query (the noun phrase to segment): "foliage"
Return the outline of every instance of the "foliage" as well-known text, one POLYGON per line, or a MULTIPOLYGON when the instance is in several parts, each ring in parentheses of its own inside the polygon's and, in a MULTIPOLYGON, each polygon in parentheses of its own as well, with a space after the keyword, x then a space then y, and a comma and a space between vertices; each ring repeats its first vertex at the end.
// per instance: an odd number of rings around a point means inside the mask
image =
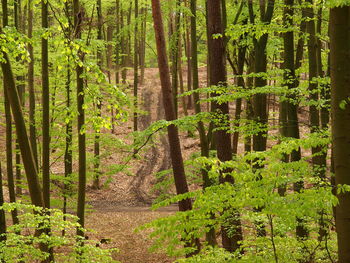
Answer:
POLYGON ((231 232, 236 230, 230 228, 235 216, 240 214, 245 238, 242 244, 243 254, 231 254, 216 248, 205 247, 198 256, 178 262, 275 262, 275 257, 281 262, 300 262, 300 260, 314 260, 318 262, 329 262, 329 256, 334 259, 336 250, 334 234, 327 235, 326 240, 318 240, 314 238, 303 241, 298 239, 293 233, 298 225, 298 220, 302 219, 309 232, 310 236, 317 237, 319 229, 320 212, 327 225, 333 221, 332 208, 338 201, 332 193, 330 182, 324 181, 314 176, 313 168, 309 164, 310 154, 298 162, 286 163, 282 161, 282 156, 296 150, 300 147, 305 150, 318 146, 323 147, 329 143, 329 138, 323 134, 312 134, 308 137, 303 139, 285 139, 279 144, 264 152, 254 152, 243 155, 237 155, 233 161, 220 163, 217 158, 209 158, 199 157, 194 160, 202 167, 209 167, 209 176, 217 181, 220 171, 232 168, 230 175, 235 178, 235 184, 215 184, 203 190, 193 191, 187 194, 172 197, 155 205, 154 209, 188 198, 194 199, 193 211, 179 212, 172 216, 159 219, 146 225, 141 229, 148 228, 154 229, 151 236, 155 241, 153 248, 164 249, 171 255, 184 255, 191 249, 183 247, 185 241, 196 237, 200 238, 212 227, 219 230, 221 226, 227 227, 231 232), (267 233, 265 237, 256 237, 256 221, 264 223, 267 233), (292 191, 293 185, 302 180, 305 182, 306 188, 299 193, 292 191), (287 191, 285 195, 279 195, 278 188, 287 186, 287 191), (255 165, 264 166, 263 170, 255 170, 255 165))
MULTIPOLYGON (((70 262, 75 261, 88 263, 99 262, 109 263, 118 262, 112 259, 112 254, 118 251, 115 249, 103 249, 98 245, 100 241, 82 239, 75 234, 77 228, 81 228, 77 221, 77 217, 67 214, 63 214, 60 210, 54 209, 47 210, 31 205, 26 205, 18 203, 5 203, 2 208, 7 212, 17 209, 20 213, 19 217, 20 223, 8 227, 6 235, 6 240, 0 243, 0 260, 11 263, 18 262, 32 262, 45 259, 49 254, 42 251, 40 247, 45 246, 52 248, 54 252, 55 262, 70 262), (49 235, 42 231, 48 227, 52 228, 49 235), (64 235, 61 234, 64 230, 64 235)), ((88 231, 83 229, 84 233, 88 231)))

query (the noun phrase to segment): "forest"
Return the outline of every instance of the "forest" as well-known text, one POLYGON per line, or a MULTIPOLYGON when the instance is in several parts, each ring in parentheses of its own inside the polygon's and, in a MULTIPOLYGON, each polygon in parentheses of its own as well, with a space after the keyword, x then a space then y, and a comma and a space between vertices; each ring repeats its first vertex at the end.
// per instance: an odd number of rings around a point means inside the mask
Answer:
POLYGON ((0 263, 62 262, 97 263, 197 263, 350 263, 350 0, 20 0, 1 0, 0 53, 0 263))

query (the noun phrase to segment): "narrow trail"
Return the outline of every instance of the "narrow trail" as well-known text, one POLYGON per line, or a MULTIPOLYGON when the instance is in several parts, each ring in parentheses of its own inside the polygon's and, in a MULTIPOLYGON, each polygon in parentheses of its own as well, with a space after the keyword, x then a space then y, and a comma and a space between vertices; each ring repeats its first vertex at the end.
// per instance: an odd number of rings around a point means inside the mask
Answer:
MULTIPOLYGON (((147 237, 147 232, 135 233, 134 229, 157 218, 172 214, 178 210, 177 206, 173 205, 152 211, 150 207, 156 195, 152 190, 152 186, 156 183, 155 173, 171 168, 170 161, 170 156, 168 142, 165 135, 154 135, 151 140, 153 143, 140 153, 141 159, 132 161, 130 165, 133 176, 123 173, 112 176, 112 180, 107 189, 94 190, 89 188, 88 203, 92 207, 92 212, 87 215, 87 227, 95 230, 90 236, 97 239, 110 238, 111 242, 102 246, 121 250, 114 255, 115 259, 125 263, 169 263, 174 261, 162 253, 152 253, 147 250, 151 244, 147 237)), ((153 122, 164 118, 164 114, 158 73, 158 69, 147 69, 145 83, 140 87, 139 91, 141 110, 149 113, 141 116, 140 114, 138 124, 140 130, 144 130, 153 122)), ((119 128, 117 136, 128 134, 132 126, 131 121, 125 125, 128 126, 119 128)), ((111 161, 120 162, 120 157, 116 154, 111 154, 111 161)))

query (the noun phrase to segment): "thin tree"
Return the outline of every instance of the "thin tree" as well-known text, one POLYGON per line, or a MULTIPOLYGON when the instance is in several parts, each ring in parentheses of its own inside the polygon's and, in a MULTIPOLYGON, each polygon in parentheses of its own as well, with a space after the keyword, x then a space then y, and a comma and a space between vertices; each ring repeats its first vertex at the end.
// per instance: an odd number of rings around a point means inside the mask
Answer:
POLYGON ((138 129, 138 116, 137 112, 138 104, 138 65, 139 61, 138 56, 139 47, 138 38, 138 12, 139 14, 138 0, 135 0, 134 17, 134 45, 134 62, 133 60, 134 66, 134 74, 133 87, 134 103, 133 124, 133 129, 135 133, 138 129))
MULTIPOLYGON (((166 121, 171 121, 176 119, 175 109, 173 103, 173 99, 170 79, 170 75, 166 51, 166 45, 161 9, 159 0, 152 0, 152 10, 157 50, 157 55, 163 99, 163 104, 165 112, 166 121)), ((175 184, 177 194, 184 194, 189 192, 187 181, 185 173, 183 159, 181 151, 179 136, 177 127, 173 124, 172 124, 167 127, 170 150, 170 156, 171 158, 175 184)), ((187 211, 192 209, 192 203, 190 199, 186 198, 178 202, 179 211, 187 211)), ((197 239, 195 242, 198 248, 199 247, 197 239)))
MULTIPOLYGON (((6 231, 6 222, 5 213, 4 209, 0 209, 0 243, 5 240, 6 240, 6 235, 5 237, 6 231)), ((1 163, 0 161, 0 207, 4 205, 3 184, 3 179, 1 163)), ((0 258, 0 262, 2 262, 1 260, 0 258)))
MULTIPOLYGON (((31 145, 34 157, 38 168, 38 155, 37 150, 36 131, 35 108, 35 101, 34 78, 34 52, 32 43, 30 42, 28 45, 28 51, 30 59, 28 66, 28 80, 29 102, 29 119, 30 125, 29 129, 31 145)), ((29 0, 28 5, 28 38, 32 39, 33 35, 33 1, 29 0)))
MULTIPOLYGON (((191 45, 190 49, 191 53, 191 69, 192 81, 191 85, 194 91, 195 91, 199 88, 198 64, 198 60, 197 35, 197 5, 196 0, 190 0, 190 6, 192 15, 190 19, 190 33, 191 45)), ((205 157, 209 157, 209 145, 207 136, 205 130, 204 123, 201 121, 199 121, 197 127, 199 134, 200 143, 201 151, 201 156, 205 157)), ((215 229, 211 228, 206 235, 206 239, 209 244, 214 246, 216 243, 215 229)), ((201 112, 201 108, 199 94, 198 92, 195 92, 193 94, 194 101, 194 105, 195 113, 198 114, 201 112)), ((204 189, 210 186, 211 182, 206 169, 202 169, 201 172, 202 173, 203 187, 204 189)))
MULTIPOLYGON (((78 123, 77 127, 78 133, 78 146, 79 150, 78 157, 79 161, 78 176, 79 180, 78 191, 77 214, 79 224, 84 228, 85 216, 85 203, 86 181, 86 138, 84 130, 85 120, 84 99, 84 80, 82 75, 84 70, 82 65, 78 63, 76 66, 77 105, 78 115, 78 123)), ((79 0, 73 0, 73 7, 75 35, 74 35, 76 39, 80 39, 82 31, 82 23, 84 15, 84 11, 80 4, 79 0)), ((78 55, 80 60, 83 62, 84 56, 81 50, 79 50, 78 55)), ((77 234, 83 236, 83 232, 78 227, 77 234)))
MULTIPOLYGON (((12 123, 10 103, 9 101, 8 94, 6 86, 7 84, 4 77, 3 86, 4 84, 4 104, 5 112, 6 132, 5 130, 6 136, 6 161, 7 175, 7 179, 9 194, 9 198, 10 202, 14 203, 16 202, 15 183, 13 171, 13 164, 12 135, 12 123)), ((8 5, 7 0, 2 0, 2 11, 3 17, 2 22, 4 27, 8 26, 8 5)), ((19 224, 17 209, 13 209, 11 212, 13 224, 19 224)))
MULTIPOLYGON (((100 128, 96 128, 95 131, 94 154, 94 175, 93 188, 98 189, 100 188, 100 174, 101 176, 100 167, 100 128)), ((97 0, 97 10, 98 28, 97 39, 101 41, 103 41, 103 27, 102 6, 102 2, 101 0, 97 0)), ((96 99, 96 103, 97 117, 101 117, 102 111, 102 96, 98 95, 96 99)), ((97 54, 97 63, 101 72, 103 69, 102 53, 100 49, 98 49, 97 54)))
MULTIPOLYGON (((42 165, 43 187, 43 193, 45 205, 46 208, 50 208, 50 100, 49 77, 48 49, 48 40, 46 37, 42 37, 41 41, 42 63, 42 165)), ((43 30, 48 30, 48 5, 47 1, 42 1, 42 26, 43 30)))

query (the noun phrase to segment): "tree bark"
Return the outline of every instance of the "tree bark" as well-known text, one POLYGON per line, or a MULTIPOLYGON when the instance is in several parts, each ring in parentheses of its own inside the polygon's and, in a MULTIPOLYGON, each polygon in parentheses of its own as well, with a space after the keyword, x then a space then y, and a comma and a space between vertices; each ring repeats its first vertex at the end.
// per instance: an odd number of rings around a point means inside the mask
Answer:
MULTIPOLYGON (((343 185, 350 185, 350 178, 349 174, 350 166, 350 159, 348 158, 350 154, 350 107, 349 103, 350 83, 350 54, 349 50, 350 42, 350 7, 348 6, 330 8, 330 28, 331 86, 332 133, 336 187, 343 185)), ((338 263, 344 263, 350 262, 350 226, 349 222, 350 214, 350 192, 337 193, 339 203, 336 208, 336 228, 338 244, 338 263)))
MULTIPOLYGON (((210 74, 210 86, 225 87, 227 84, 225 61, 226 58, 225 53, 225 45, 223 37, 214 38, 213 35, 219 34, 223 35, 222 15, 221 4, 220 0, 208 0, 208 29, 209 41, 208 45, 210 74)), ((232 160, 231 135, 226 130, 230 128, 226 123, 229 119, 229 107, 228 103, 221 103, 213 102, 213 109, 215 113, 220 115, 219 119, 223 121, 219 125, 220 129, 215 132, 216 146, 218 159, 223 162, 232 160)), ((222 244, 225 249, 232 252, 240 247, 240 242, 242 239, 242 230, 238 212, 234 210, 232 219, 230 219, 230 227, 234 228, 234 233, 230 235, 225 227, 222 227, 222 244)), ((221 183, 234 183, 234 178, 230 175, 231 169, 225 169, 221 174, 219 179, 221 183)))
MULTIPOLYGON (((163 104, 167 121, 171 121, 176 119, 175 109, 174 109, 172 92, 170 80, 170 75, 166 51, 166 43, 160 5, 159 0, 152 0, 152 13, 153 17, 155 34, 157 49, 157 55, 161 84, 163 99, 163 104)), ((179 136, 177 127, 172 124, 167 127, 170 150, 170 154, 172 163, 175 185, 177 194, 184 194, 189 192, 181 150, 179 136)), ((192 209, 192 205, 191 200, 187 198, 178 202, 179 211, 187 211, 192 209)), ((199 240, 194 240, 191 244, 187 244, 188 246, 195 245, 199 248, 199 240)))
MULTIPOLYGON (((43 187, 43 193, 45 205, 46 208, 50 208, 50 100, 49 77, 48 50, 48 38, 41 38, 42 64, 42 165, 43 187)), ((48 30, 48 4, 46 1, 42 1, 42 27, 44 30, 48 30)))
MULTIPOLYGON (((79 162, 78 175, 79 179, 78 192, 78 198, 77 209, 78 223, 84 228, 85 216, 85 203, 86 181, 86 138, 84 129, 85 121, 84 98, 84 80, 82 75, 84 70, 82 65, 76 64, 77 94, 77 99, 78 121, 77 129, 78 131, 78 146, 79 152, 78 156, 79 162)), ((81 38, 83 15, 83 9, 80 5, 79 0, 73 0, 74 25, 75 29, 75 39, 80 39, 81 38)), ((79 52, 79 59, 83 61, 84 55, 80 49, 79 52)), ((77 234, 83 236, 83 232, 78 228, 77 230, 77 234)))

